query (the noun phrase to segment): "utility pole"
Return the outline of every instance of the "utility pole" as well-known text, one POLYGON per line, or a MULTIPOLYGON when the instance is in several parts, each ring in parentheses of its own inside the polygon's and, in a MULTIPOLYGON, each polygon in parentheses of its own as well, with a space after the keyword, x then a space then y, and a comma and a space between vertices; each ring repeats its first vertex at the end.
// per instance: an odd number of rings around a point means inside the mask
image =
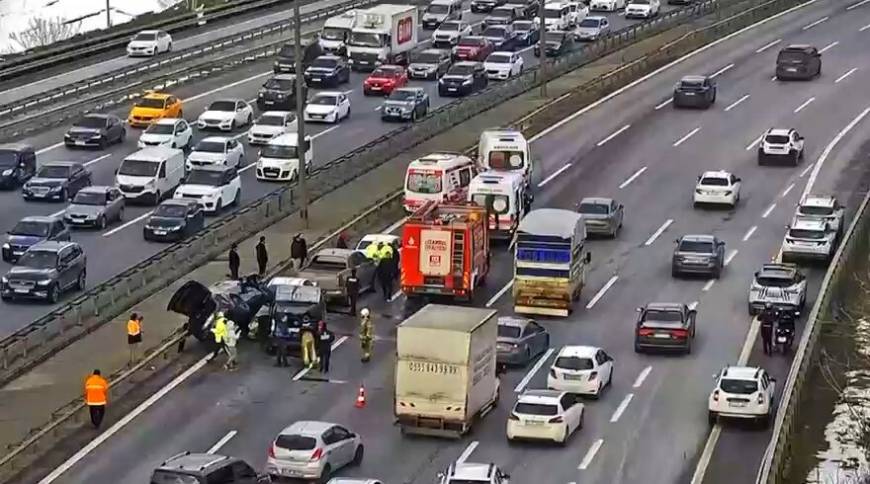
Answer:
POLYGON ((110 4, 111 0, 106 0, 106 21, 107 29, 112 27, 110 9, 111 11, 111 7, 110 4))
POLYGON ((307 173, 306 155, 309 148, 305 135, 304 112, 306 99, 304 95, 305 89, 303 71, 303 54, 301 42, 301 28, 299 20, 300 16, 299 4, 300 0, 294 0, 294 7, 295 76, 296 90, 297 143, 298 160, 297 173, 299 190, 300 212, 305 228, 309 228, 308 207, 308 196, 306 182, 307 173))
POLYGON ((539 25, 539 39, 538 43, 540 55, 539 60, 539 71, 542 81, 540 93, 540 96, 544 98, 548 97, 547 90, 547 74, 546 69, 547 65, 546 44, 545 38, 546 28, 544 14, 545 8, 545 1, 540 4, 538 13, 539 25))

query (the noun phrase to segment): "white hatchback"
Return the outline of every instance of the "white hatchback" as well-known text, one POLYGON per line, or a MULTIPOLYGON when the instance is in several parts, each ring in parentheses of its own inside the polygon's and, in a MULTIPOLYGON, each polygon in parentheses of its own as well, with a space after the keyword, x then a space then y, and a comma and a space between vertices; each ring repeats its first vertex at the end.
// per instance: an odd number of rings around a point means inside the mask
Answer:
POLYGON ((553 441, 562 445, 566 444, 570 436, 576 431, 582 428, 584 413, 584 404, 579 401, 577 396, 564 391, 542 390, 528 390, 519 396, 508 418, 506 432, 509 442, 520 439, 553 441))
POLYGON ((304 114, 304 122, 316 122, 337 123, 350 116, 351 110, 350 98, 343 92, 323 91, 314 95, 311 100, 306 103, 304 114))
POLYGON ((248 134, 248 142, 252 145, 264 145, 273 139, 284 134, 297 132, 298 128, 298 124, 295 113, 287 111, 266 111, 255 121, 248 134))
POLYGON ((547 380, 547 388, 576 394, 589 395, 597 399, 605 387, 611 384, 614 360, 600 348, 589 346, 581 346, 564 346, 559 352, 550 368, 547 380))
POLYGON ((725 171, 707 171, 698 177, 698 181, 693 194, 693 201, 695 206, 703 204, 712 204, 727 205, 732 207, 736 206, 740 199, 741 179, 730 173, 725 171))
POLYGON ((709 397, 708 405, 709 419, 710 424, 715 424, 720 417, 748 419, 756 419, 767 425, 774 413, 775 391, 775 379, 769 376, 766 370, 756 367, 730 366, 724 368, 718 375, 714 375, 715 387, 709 397))
POLYGON ((331 474, 345 466, 358 466, 363 461, 364 447, 360 436, 340 425, 316 421, 299 421, 282 430, 270 446, 265 469, 276 483, 280 478, 311 479, 324 483, 331 474))

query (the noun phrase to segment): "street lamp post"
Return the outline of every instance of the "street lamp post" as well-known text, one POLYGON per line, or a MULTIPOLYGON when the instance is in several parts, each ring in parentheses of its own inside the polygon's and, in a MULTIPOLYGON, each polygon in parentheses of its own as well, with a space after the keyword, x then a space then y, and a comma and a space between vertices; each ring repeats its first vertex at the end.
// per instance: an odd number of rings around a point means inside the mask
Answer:
POLYGON ((300 213, 305 228, 309 227, 308 208, 308 197, 306 179, 306 153, 310 148, 306 140, 305 133, 304 112, 306 99, 304 93, 303 58, 301 39, 301 33, 299 4, 300 0, 294 0, 294 7, 295 78, 296 98, 297 134, 297 150, 298 160, 297 172, 299 193, 300 213))

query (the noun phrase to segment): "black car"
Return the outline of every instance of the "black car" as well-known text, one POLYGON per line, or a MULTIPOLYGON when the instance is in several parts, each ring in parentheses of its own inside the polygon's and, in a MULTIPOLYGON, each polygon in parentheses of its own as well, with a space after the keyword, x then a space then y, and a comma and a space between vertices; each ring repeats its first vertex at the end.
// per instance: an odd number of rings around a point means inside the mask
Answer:
POLYGON ((214 483, 227 484, 268 484, 272 482, 270 476, 258 474, 251 466, 241 459, 213 454, 195 454, 186 452, 170 458, 153 471, 150 481, 151 484, 210 484, 214 483))
POLYGON ((714 104, 716 100, 717 90, 717 85, 709 76, 702 76, 692 75, 685 76, 678 82, 674 88, 673 97, 673 108, 688 107, 693 107, 708 108, 714 104))
POLYGON ((381 108, 381 118, 386 121, 395 120, 406 120, 415 121, 419 118, 425 116, 428 112, 430 101, 425 89, 418 87, 402 87, 394 90, 387 98, 381 108))
POLYGON ((250 275, 239 281, 231 280, 216 283, 209 288, 198 282, 192 280, 185 283, 173 294, 167 306, 167 310, 189 317, 186 326, 187 333, 202 341, 208 341, 211 336, 210 329, 213 323, 213 316, 216 311, 222 311, 227 318, 235 322, 242 331, 242 335, 247 335, 249 326, 260 309, 271 302, 273 296, 257 275, 250 275))
POLYGON ((22 195, 25 200, 33 200, 66 201, 76 194, 81 188, 92 185, 92 173, 86 169, 82 163, 76 162, 49 162, 42 165, 34 177, 24 184, 22 188, 22 195))
POLYGON ((161 203, 146 220, 143 230, 143 238, 148 241, 178 241, 197 232, 205 226, 205 218, 203 210, 196 200, 184 199, 168 199, 161 203))
POLYGON ((277 278, 267 286, 271 292, 272 300, 270 304, 262 307, 256 316, 257 322, 257 334, 260 341, 264 342, 267 352, 271 353, 276 350, 274 336, 286 342, 288 353, 292 354, 300 349, 301 344, 301 329, 307 329, 316 330, 318 322, 326 319, 327 313, 326 301, 320 288, 315 286, 288 284, 277 278))
POLYGON ((0 144, 0 187, 7 188, 13 188, 21 185, 31 178, 36 173, 36 155, 33 147, 25 144, 0 144))
MULTIPOLYGON (((292 110, 296 108, 296 76, 293 74, 280 74, 274 76, 265 82, 258 93, 257 100, 257 106, 262 111, 276 110, 283 109, 292 110)), ((303 85, 303 97, 307 98, 307 94, 308 90, 307 85, 303 85)))
POLYGON ((492 11, 495 7, 503 5, 506 3, 506 0, 472 0, 471 2, 470 9, 471 13, 483 13, 492 11))
POLYGON ((28 249, 20 258, 17 265, 9 270, 0 282, 0 296, 4 300, 11 300, 19 298, 34 299, 41 299, 51 303, 56 303, 64 292, 74 289, 85 290, 87 261, 83 250, 79 244, 66 241, 45 241, 37 244, 28 249))
MULTIPOLYGON (((287 43, 281 48, 273 65, 273 71, 276 73, 295 73, 296 64, 295 45, 291 43, 287 43)), ((303 72, 309 67, 314 60, 324 54, 317 39, 303 39, 302 52, 302 64, 303 72)))
POLYGON ((484 30, 480 35, 493 43, 495 50, 511 50, 513 47, 515 36, 511 26, 509 25, 491 25, 484 30))
POLYGON ((802 45, 791 45, 784 48, 779 52, 777 58, 775 75, 778 80, 803 79, 807 80, 821 75, 821 54, 815 46, 800 44, 802 45))
POLYGON ((304 79, 307 86, 330 86, 334 87, 350 81, 350 69, 346 61, 342 57, 331 55, 325 55, 317 58, 311 64, 304 72, 304 79))
POLYGON ((7 234, 7 238, 2 247, 2 259, 7 262, 14 263, 22 256, 27 249, 38 243, 46 241, 70 241, 70 231, 60 216, 28 216, 20 220, 7 234))
POLYGON ((450 51, 441 49, 427 49, 412 56, 411 62, 408 67, 408 77, 411 79, 417 79, 434 80, 444 75, 452 64, 452 58, 450 51))
POLYGON ((638 316, 635 327, 634 351, 638 353, 651 349, 668 350, 678 350, 688 354, 692 352, 692 346, 696 333, 696 311, 681 303, 651 303, 642 308, 637 308, 638 316))
POLYGON ((515 44, 521 46, 530 46, 538 43, 540 36, 540 29, 534 21, 530 20, 519 20, 511 23, 515 36, 515 44))
POLYGON ((109 144, 122 143, 126 135, 125 123, 119 117, 109 114, 94 113, 86 115, 75 122, 64 136, 64 142, 67 147, 94 147, 105 149, 109 144))
MULTIPOLYGON (((559 57, 571 51, 574 45, 574 37, 573 33, 566 31, 555 31, 548 31, 544 33, 544 38, 546 53, 546 57, 559 57)), ((540 58, 540 44, 536 44, 534 48, 534 55, 540 58)))
POLYGON ((438 92, 440 96, 463 96, 484 88, 488 85, 488 78, 483 63, 479 62, 459 62, 454 64, 442 78, 438 81, 438 92))

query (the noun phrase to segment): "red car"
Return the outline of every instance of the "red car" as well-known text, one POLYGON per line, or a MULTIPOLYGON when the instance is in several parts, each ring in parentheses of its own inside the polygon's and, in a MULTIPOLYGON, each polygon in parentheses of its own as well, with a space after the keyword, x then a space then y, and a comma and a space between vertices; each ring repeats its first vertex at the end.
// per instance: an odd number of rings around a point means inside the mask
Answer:
POLYGON ((462 38, 459 42, 453 49, 453 54, 454 60, 473 61, 484 61, 495 49, 494 43, 483 37, 472 36, 462 38))
POLYGON ((407 72, 404 67, 396 65, 382 65, 372 72, 364 82, 363 89, 364 95, 390 95, 394 89, 402 87, 406 85, 408 81, 408 77, 407 72))

